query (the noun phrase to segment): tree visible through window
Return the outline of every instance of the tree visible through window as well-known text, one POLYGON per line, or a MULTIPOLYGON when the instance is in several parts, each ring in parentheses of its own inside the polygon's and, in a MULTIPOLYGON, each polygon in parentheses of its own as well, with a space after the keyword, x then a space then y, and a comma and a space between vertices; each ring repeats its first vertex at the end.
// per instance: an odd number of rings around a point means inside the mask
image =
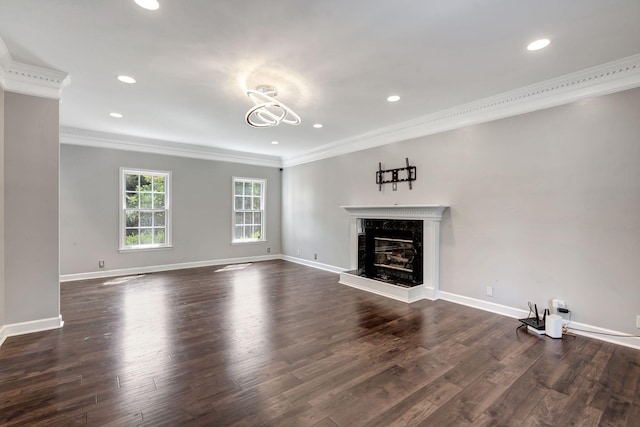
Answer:
POLYGON ((121 173, 122 184, 121 225, 121 249, 152 248, 169 246, 170 241, 169 228, 169 184, 170 174, 166 172, 127 170, 123 169, 121 173))
POLYGON ((234 178, 234 212, 233 241, 238 242, 265 241, 264 224, 264 209, 266 180, 243 178, 234 178))

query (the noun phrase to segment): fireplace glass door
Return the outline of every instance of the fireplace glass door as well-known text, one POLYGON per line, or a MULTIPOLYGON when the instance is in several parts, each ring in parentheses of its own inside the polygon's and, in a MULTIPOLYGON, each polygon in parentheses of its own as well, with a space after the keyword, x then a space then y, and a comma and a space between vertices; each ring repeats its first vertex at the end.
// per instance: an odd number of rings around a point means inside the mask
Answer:
POLYGON ((382 237, 374 237, 375 247, 375 259, 374 264, 376 267, 394 270, 409 273, 413 273, 413 265, 415 253, 412 240, 401 239, 382 237))

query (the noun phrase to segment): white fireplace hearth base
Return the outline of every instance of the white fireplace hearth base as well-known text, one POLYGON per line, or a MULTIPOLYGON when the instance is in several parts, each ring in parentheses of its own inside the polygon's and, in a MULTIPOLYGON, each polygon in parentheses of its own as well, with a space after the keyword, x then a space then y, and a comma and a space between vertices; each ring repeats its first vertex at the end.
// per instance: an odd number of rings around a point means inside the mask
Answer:
POLYGON ((358 270, 358 234, 362 231, 360 225, 361 220, 372 219, 423 220, 423 284, 412 287, 404 287, 388 283, 346 272, 340 273, 339 283, 376 294, 409 303, 424 299, 434 300, 438 298, 439 282, 440 222, 444 212, 449 206, 437 205, 386 205, 382 206, 342 206, 348 213, 350 220, 351 259, 350 271, 358 270))
POLYGON ((429 288, 424 284, 411 287, 405 287, 384 282, 358 275, 345 272, 341 272, 339 283, 345 285, 407 303, 411 303, 423 299, 435 299, 435 293, 433 288, 429 288))

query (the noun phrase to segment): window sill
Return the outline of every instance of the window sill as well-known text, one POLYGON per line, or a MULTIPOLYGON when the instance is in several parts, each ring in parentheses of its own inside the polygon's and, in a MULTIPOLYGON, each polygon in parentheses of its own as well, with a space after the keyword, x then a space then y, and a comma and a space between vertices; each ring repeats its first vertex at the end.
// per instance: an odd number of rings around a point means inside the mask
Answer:
POLYGON ((131 253, 144 252, 155 251, 172 250, 174 246, 170 245, 168 246, 156 247, 152 247, 130 248, 120 248, 118 251, 121 253, 131 253))
POLYGON ((266 238, 265 240, 234 240, 230 243, 233 245, 241 245, 254 244, 267 243, 267 242, 266 238))

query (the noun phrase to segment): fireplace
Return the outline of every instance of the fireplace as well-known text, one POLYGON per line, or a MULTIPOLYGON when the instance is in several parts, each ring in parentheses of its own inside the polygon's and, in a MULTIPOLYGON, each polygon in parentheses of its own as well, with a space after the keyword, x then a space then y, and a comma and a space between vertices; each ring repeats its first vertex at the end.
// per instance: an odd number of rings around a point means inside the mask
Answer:
POLYGON ((395 206, 342 206, 349 214, 351 225, 351 269, 340 274, 340 283, 357 288, 406 302, 412 302, 421 299, 437 299, 439 284, 439 228, 443 213, 448 207, 436 205, 395 206))
POLYGON ((362 219, 361 234, 359 234, 358 255, 359 264, 357 274, 363 276, 402 286, 410 287, 422 284, 423 268, 422 256, 423 236, 423 222, 416 220, 370 219, 362 219))

